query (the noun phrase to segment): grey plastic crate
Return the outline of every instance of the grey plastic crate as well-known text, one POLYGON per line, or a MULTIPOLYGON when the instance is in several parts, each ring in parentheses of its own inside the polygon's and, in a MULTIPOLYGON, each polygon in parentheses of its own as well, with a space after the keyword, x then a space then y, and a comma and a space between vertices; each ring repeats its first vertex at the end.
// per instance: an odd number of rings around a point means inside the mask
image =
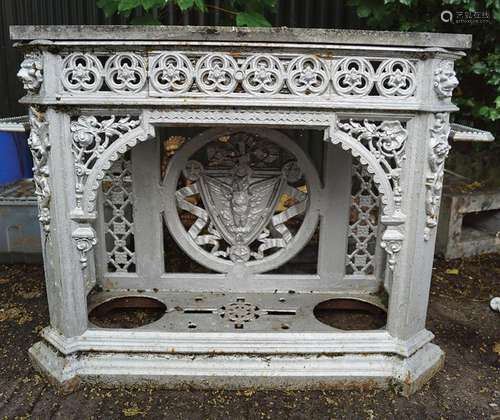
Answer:
POLYGON ((42 261, 42 253, 40 229, 37 217, 38 213, 36 198, 34 194, 34 185, 32 179, 25 179, 3 187, 0 191, 0 263, 34 263, 42 261))

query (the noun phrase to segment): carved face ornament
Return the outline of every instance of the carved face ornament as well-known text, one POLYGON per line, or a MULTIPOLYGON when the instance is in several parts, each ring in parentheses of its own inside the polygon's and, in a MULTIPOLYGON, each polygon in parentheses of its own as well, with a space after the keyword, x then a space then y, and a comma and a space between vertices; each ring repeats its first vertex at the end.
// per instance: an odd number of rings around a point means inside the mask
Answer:
POLYGON ((23 86, 25 90, 32 91, 36 91, 41 85, 43 78, 41 57, 38 55, 33 53, 31 54, 27 54, 25 58, 21 64, 21 67, 16 76, 23 82, 23 86))
POLYGON ((434 88, 437 94, 440 98, 451 97, 454 89, 458 86, 459 82, 453 69, 451 61, 447 63, 443 64, 435 71, 434 84, 434 88))

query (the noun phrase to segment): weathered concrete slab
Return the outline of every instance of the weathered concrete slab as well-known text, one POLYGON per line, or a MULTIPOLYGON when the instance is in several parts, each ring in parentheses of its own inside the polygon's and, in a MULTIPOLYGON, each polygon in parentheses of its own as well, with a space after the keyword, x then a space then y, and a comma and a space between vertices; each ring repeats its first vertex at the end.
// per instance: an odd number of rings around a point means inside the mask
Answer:
POLYGON ((434 47, 454 49, 467 49, 471 47, 472 36, 467 34, 431 33, 419 33, 384 31, 291 28, 284 27, 276 28, 247 28, 225 27, 185 26, 83 26, 76 25, 72 26, 11 26, 10 31, 11 39, 19 41, 44 40, 72 40, 81 41, 85 40, 156 41, 228 41, 277 43, 281 42, 292 43, 325 43, 349 45, 370 45, 420 47, 434 47))
POLYGON ((448 259, 467 257, 500 251, 500 189, 489 191, 461 192, 444 191, 442 205, 439 220, 439 225, 436 246, 436 252, 448 259))

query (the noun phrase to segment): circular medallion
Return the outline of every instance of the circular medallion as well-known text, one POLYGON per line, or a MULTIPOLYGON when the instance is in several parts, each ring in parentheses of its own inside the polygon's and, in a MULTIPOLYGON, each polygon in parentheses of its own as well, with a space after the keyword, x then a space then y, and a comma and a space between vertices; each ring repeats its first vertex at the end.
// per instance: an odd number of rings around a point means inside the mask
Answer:
POLYGON ((245 272, 256 273, 268 271, 281 265, 294 256, 308 242, 316 227, 318 220, 319 179, 315 167, 301 148, 292 140, 279 131, 268 129, 209 129, 183 144, 170 160, 163 182, 164 220, 172 236, 183 250, 194 260, 212 270, 220 272, 232 272, 236 266, 245 272))

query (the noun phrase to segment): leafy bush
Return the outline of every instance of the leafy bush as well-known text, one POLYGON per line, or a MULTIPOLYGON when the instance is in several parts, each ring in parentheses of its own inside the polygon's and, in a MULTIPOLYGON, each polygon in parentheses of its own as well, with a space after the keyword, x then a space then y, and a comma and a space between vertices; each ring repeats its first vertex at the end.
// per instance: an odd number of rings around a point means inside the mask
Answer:
POLYGON ((166 12, 166 8, 172 3, 184 12, 194 9, 200 12, 206 12, 215 10, 224 13, 226 24, 232 24, 238 26, 249 26, 253 27, 264 26, 272 26, 264 15, 274 11, 276 6, 276 0, 228 0, 224 2, 224 7, 208 4, 203 0, 98 0, 98 6, 103 9, 107 16, 119 14, 129 17, 134 10, 138 8, 142 9, 144 15, 130 19, 132 24, 161 24, 166 12))
POLYGON ((349 4, 356 8, 358 16, 371 29, 465 33, 471 33, 473 37, 473 48, 464 59, 457 61, 457 71, 461 84, 454 96, 457 103, 461 108, 461 118, 470 123, 475 123, 483 128, 493 130, 499 126, 494 123, 500 120, 500 47, 498 42, 500 15, 500 0, 487 0, 482 2, 474 0, 444 0, 440 2, 420 0, 350 0, 349 4), (441 17, 442 10, 476 12, 488 11, 490 18, 490 24, 459 24, 442 22, 441 17))
MULTIPOLYGON (((456 62, 456 69, 460 84, 453 97, 454 101, 461 110, 451 116, 455 121, 490 131, 496 136, 499 132, 500 120, 500 46, 498 41, 500 16, 500 0, 445 0, 439 1, 417 0, 349 0, 349 5, 355 8, 358 16, 367 29, 460 33, 472 33, 473 41, 471 50, 467 52, 467 56, 456 62), (445 9, 455 12, 489 12, 489 23, 467 23, 459 24, 452 22, 448 23, 441 21, 441 13, 445 9)), ((500 138, 497 142, 486 144, 455 144, 447 166, 453 170, 488 185, 500 185, 500 138)))

